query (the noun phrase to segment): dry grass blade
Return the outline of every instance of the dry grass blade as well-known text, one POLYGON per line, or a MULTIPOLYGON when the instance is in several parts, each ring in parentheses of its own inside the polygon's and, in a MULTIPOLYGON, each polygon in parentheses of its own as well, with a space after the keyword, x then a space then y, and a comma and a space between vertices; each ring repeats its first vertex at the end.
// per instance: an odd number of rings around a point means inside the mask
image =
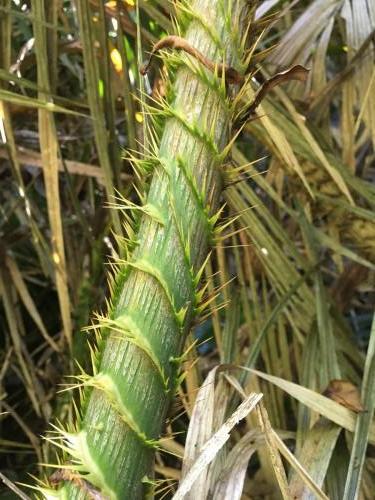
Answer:
MULTIPOLYGON (((191 489, 195 482, 205 469, 215 458, 217 454, 224 445, 230 439, 230 432, 237 423, 247 416, 257 405, 262 398, 262 394, 254 394, 249 395, 247 398, 227 420, 220 428, 205 444, 201 450, 200 454, 182 480, 177 491, 173 497, 173 500, 180 500, 184 499, 191 489)), ((199 497, 195 497, 203 500, 207 497, 199 495, 199 497)))
POLYGON ((256 408, 258 418, 260 426, 264 434, 275 476, 283 499, 285 500, 290 499, 290 493, 285 471, 279 452, 278 446, 276 443, 275 436, 278 436, 273 431, 269 420, 267 412, 262 402, 260 402, 256 408))
POLYGON ((35 109, 43 109, 51 112, 58 113, 63 113, 80 116, 86 116, 79 113, 68 109, 68 108, 55 104, 50 100, 42 97, 36 98, 26 96, 9 91, 8 90, 0 89, 0 99, 6 102, 23 107, 35 109))
POLYGON ((315 41, 325 27, 328 19, 336 12, 343 2, 342 0, 315 0, 303 11, 301 15, 283 37, 269 59, 272 63, 282 67, 295 63, 305 64, 308 56, 309 52, 306 48, 312 48, 315 41))
MULTIPOLYGON (((356 415, 354 413, 343 406, 316 392, 299 385, 271 375, 266 374, 257 370, 249 369, 249 371, 279 387, 297 400, 328 419, 353 433, 354 432, 356 419, 356 415)), ((369 435, 369 440, 371 443, 375 443, 375 424, 372 422, 370 426, 369 435)))
POLYGON ((40 450, 39 442, 39 438, 35 435, 18 413, 9 405, 4 401, 1 402, 7 414, 9 414, 17 423, 29 440, 31 444, 34 449, 40 463, 42 460, 42 456, 40 450))
MULTIPOLYGON (((102 169, 98 166, 84 163, 79 161, 63 160, 58 163, 59 172, 67 172, 73 175, 79 175, 96 178, 100 184, 104 184, 104 174, 102 169)), ((43 161, 40 154, 32 150, 22 147, 18 147, 15 152, 16 153, 15 157, 20 165, 25 166, 31 165, 39 168, 43 168, 43 161)), ((0 158, 7 158, 7 153, 0 145, 0 158)), ((124 173, 120 175, 122 180, 130 180, 134 177, 124 173)))
MULTIPOLYGON (((93 124, 96 146, 101 167, 104 172, 104 177, 108 201, 112 201, 115 195, 114 182, 114 174, 111 165, 108 147, 108 137, 103 112, 103 100, 99 90, 100 81, 98 63, 95 51, 96 44, 93 29, 93 17, 88 0, 80 0, 77 2, 78 12, 78 16, 80 27, 83 50, 85 69, 85 73, 87 81, 87 93, 93 124)), ((116 233, 121 236, 122 232, 118 211, 112 210, 111 215, 116 233)), ((103 91, 108 92, 108 87, 103 91)), ((102 81, 103 86, 106 84, 102 81)))
MULTIPOLYGON (((196 396, 187 435, 181 476, 182 480, 188 474, 191 468, 209 439, 222 424, 225 418, 229 396, 228 384, 224 380, 219 374, 225 369, 226 365, 218 365, 210 371, 196 396)), ((203 470, 201 474, 192 487, 188 497, 195 498, 199 495, 205 497, 209 491, 210 485, 216 481, 216 462, 213 468, 203 470)))
POLYGON ((367 259, 362 257, 352 250, 341 244, 340 242, 326 234, 322 231, 318 229, 314 229, 315 236, 318 241, 323 245, 333 250, 337 255, 341 255, 357 263, 374 271, 375 269, 375 264, 367 259))
POLYGON ((3 474, 0 471, 0 478, 3 483, 11 490, 15 493, 17 497, 21 498, 23 500, 31 500, 30 497, 25 494, 11 481, 3 474))
POLYGON ((0 145, 0 157, 9 158, 14 177, 18 185, 18 191, 19 195, 23 201, 25 214, 30 228, 31 229, 34 241, 40 255, 43 254, 40 231, 32 217, 30 208, 30 204, 21 171, 20 161, 17 153, 17 149, 12 124, 11 115, 8 104, 5 102, 0 100, 0 120, 3 124, 3 129, 4 137, 1 139, 6 143, 3 149, 0 145))
MULTIPOLYGON (((313 268, 296 282, 279 301, 272 311, 267 315, 267 319, 265 323, 256 338, 249 352, 246 362, 246 367, 250 368, 254 366, 261 351, 262 345, 265 340, 267 333, 275 323, 277 321, 278 317, 287 306, 292 297, 305 282, 308 275, 312 273, 314 269, 313 268)), ((240 380, 244 382, 246 378, 246 373, 242 373, 240 380)))
MULTIPOLYGON (((330 500, 327 496, 319 487, 315 482, 309 473, 299 462, 285 445, 278 435, 277 435, 273 429, 271 429, 274 441, 280 452, 283 455, 293 468, 300 476, 305 483, 316 496, 318 498, 325 500, 330 500)), ((289 493, 290 497, 292 497, 290 489, 289 488, 289 493)))
MULTIPOLYGON (((213 423, 215 407, 215 380, 219 367, 215 367, 209 372, 196 397, 186 439, 184 456, 181 477, 183 481, 201 452, 202 448, 211 436, 213 432, 213 423)), ((199 478, 194 484, 190 493, 191 497, 202 492, 203 496, 205 491, 208 487, 206 476, 208 471, 203 470, 199 478)))
POLYGON ((18 267, 16 262, 11 257, 7 256, 6 259, 6 264, 15 287, 24 305, 35 322, 44 338, 47 342, 55 351, 60 351, 59 347, 53 339, 48 333, 45 327, 42 319, 29 292, 21 272, 18 267))
MULTIPOLYGON (((55 277, 65 338, 69 346, 72 347, 72 332, 70 303, 65 255, 63 231, 62 226, 58 175, 59 167, 59 147, 53 113, 44 109, 38 109, 38 115, 40 144, 50 225, 52 234, 52 256, 55 272, 55 277)), ((35 22, 34 27, 35 43, 38 68, 38 83, 41 88, 50 89, 49 69, 49 62, 47 52, 47 39, 44 26, 45 18, 44 2, 32 1, 35 22)), ((40 93, 42 98, 48 101, 48 94, 40 93)))
POLYGON ((284 131, 274 123, 272 113, 268 111, 267 102, 259 107, 258 115, 261 117, 261 123, 266 133, 269 148, 275 152, 278 157, 282 159, 289 168, 294 169, 297 174, 300 178, 309 193, 313 199, 314 197, 312 190, 300 164, 290 144, 285 135, 284 131))
POLYGON ((290 116, 297 127, 302 137, 305 139, 306 143, 311 150, 312 158, 315 158, 326 170, 331 178, 337 185, 340 190, 346 197, 350 203, 354 205, 354 201, 346 183, 341 174, 329 161, 321 147, 307 127, 304 119, 296 110, 291 101, 281 89, 277 88, 275 91, 288 111, 290 116))
POLYGON ((0 293, 2 297, 10 335, 24 381, 27 393, 37 415, 42 415, 42 400, 39 399, 35 389, 37 388, 35 373, 32 372, 33 366, 29 363, 24 354, 25 350, 22 337, 18 327, 16 312, 14 307, 11 287, 10 287, 5 284, 9 282, 8 276, 4 275, 5 271, 0 269, 0 293))
POLYGON ((127 128, 129 147, 130 151, 137 151, 136 130, 134 103, 132 95, 132 89, 129 74, 129 58, 123 42, 125 39, 121 22, 121 0, 116 0, 118 29, 118 42, 117 46, 121 59, 121 63, 123 67, 123 76, 125 89, 124 93, 125 111, 125 115, 127 124, 127 128))
MULTIPOLYGON (((374 52, 374 47, 372 43, 365 53, 357 72, 355 82, 361 106, 361 110, 358 119, 363 116, 363 120, 367 128, 374 146, 375 144, 375 93, 374 66, 373 60, 374 52)), ((354 5, 353 1, 351 6, 348 1, 346 4, 346 22, 353 27, 349 32, 348 40, 350 47, 358 50, 363 42, 373 33, 374 27, 374 7, 371 0, 357 0, 354 5)))
MULTIPOLYGON (((305 437, 302 449, 297 458, 299 462, 308 473, 310 477, 314 480, 318 487, 322 486, 329 465, 331 460, 333 451, 339 435, 341 431, 340 427, 332 423, 321 417, 307 433, 305 437)), ((305 480, 298 475, 296 471, 293 471, 290 481, 290 490, 292 498, 300 498, 306 500, 313 500, 313 495, 306 486, 305 480)))
POLYGON ((354 434, 354 439, 344 494, 344 499, 349 500, 353 498, 357 498, 364 464, 367 447, 370 439, 370 434, 374 424, 373 420, 375 404, 375 315, 374 313, 364 372, 362 387, 362 404, 365 410, 357 415, 357 419, 354 434))
MULTIPOLYGON (((337 360, 335 338, 333 332, 333 327, 330 313, 328 296, 324 285, 322 274, 319 269, 316 269, 315 278, 316 306, 316 313, 319 342, 319 348, 321 364, 321 371, 319 374, 319 388, 324 389, 331 379, 340 378, 340 371, 337 360)), ((304 214, 301 214, 301 224, 304 235, 307 241, 306 247, 309 248, 311 261, 316 263, 318 259, 318 246, 313 234, 304 214)))
POLYGON ((261 2, 260 2, 259 6, 258 6, 256 11, 255 18, 258 19, 265 15, 266 13, 279 3, 280 0, 265 0, 261 2))
MULTIPOLYGON (((113 87, 113 74, 112 69, 114 53, 108 38, 108 21, 106 17, 105 6, 103 2, 99 2, 97 21, 95 25, 97 29, 95 38, 101 49, 101 62, 99 68, 99 96, 102 100, 102 120, 105 124, 107 135, 106 134, 108 156, 113 173, 114 184, 121 187, 120 179, 121 161, 121 153, 116 132, 115 115, 115 101, 114 96, 111 90, 113 87)), ((117 55, 121 58, 120 54, 117 55)))
POLYGON ((240 500, 242 496, 245 479, 248 466, 250 459, 257 449, 264 441, 264 434, 257 429, 253 429, 243 436, 228 454, 225 461, 224 465, 216 482, 213 497, 216 500, 240 500))

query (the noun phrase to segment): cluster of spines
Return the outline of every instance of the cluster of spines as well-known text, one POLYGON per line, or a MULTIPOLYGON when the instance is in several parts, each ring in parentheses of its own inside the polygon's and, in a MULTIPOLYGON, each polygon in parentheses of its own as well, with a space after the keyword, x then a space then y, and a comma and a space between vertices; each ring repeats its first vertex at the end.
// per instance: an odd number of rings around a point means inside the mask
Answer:
MULTIPOLYGON (((135 316, 128 311, 116 316, 116 302, 122 288, 132 269, 148 275, 154 280, 166 298, 176 325, 176 330, 183 341, 188 311, 190 323, 193 316, 201 313, 213 299, 206 297, 206 287, 199 287, 206 259, 196 272, 191 253, 194 240, 191 227, 185 227, 183 214, 174 191, 177 182, 182 180, 188 191, 189 198, 194 200, 194 211, 204 223, 206 242, 212 244, 220 231, 215 227, 222 208, 213 213, 209 201, 210 195, 207 191, 207 177, 199 190, 195 176, 189 171, 187 158, 179 157, 171 161, 157 153, 153 153, 137 163, 139 168, 149 172, 151 164, 155 175, 165 175, 167 186, 168 207, 170 214, 166 214, 165 207, 145 201, 138 208, 134 203, 127 201, 117 204, 116 208, 133 213, 138 210, 143 215, 143 219, 136 217, 138 230, 144 217, 150 219, 153 224, 164 228, 168 217, 172 217, 184 259, 191 299, 183 304, 177 304, 168 280, 154 262, 150 262, 146 257, 138 257, 134 251, 140 242, 136 239, 137 230, 133 230, 131 217, 124 216, 127 231, 130 236, 128 244, 132 251, 126 252, 126 259, 120 259, 112 265, 117 278, 111 284, 113 303, 109 304, 109 317, 98 317, 98 323, 95 327, 98 348, 91 351, 93 368, 93 375, 89 376, 83 373, 77 376, 79 387, 91 387, 105 393, 109 403, 145 447, 158 448, 158 440, 148 436, 146 430, 140 428, 131 411, 126 407, 116 383, 110 374, 101 372, 102 349, 103 339, 111 332, 111 338, 124 340, 141 350, 154 367, 166 394, 174 392, 180 379, 179 370, 183 357, 172 353, 167 360, 161 360, 161 356, 156 347, 144 336, 135 316)), ((86 439, 86 431, 76 429, 75 434, 60 431, 65 443, 61 447, 74 458, 76 471, 88 474, 86 478, 111 498, 117 498, 92 457, 86 439)), ((209 150, 212 156, 213 169, 218 167, 230 148, 232 141, 224 149, 218 150, 214 134, 217 123, 217 116, 213 119, 211 129, 205 124, 195 123, 166 101, 159 112, 163 117, 175 120, 197 141, 209 150)), ((217 74, 210 75, 197 63, 189 61, 185 55, 179 55, 184 66, 203 84, 210 88, 214 86, 225 115, 229 116, 230 106, 226 96, 225 76, 219 78, 217 74)), ((192 18, 207 29, 211 36, 212 29, 207 27, 203 19, 194 11, 192 18)), ((176 63, 175 53, 172 57, 176 63)))

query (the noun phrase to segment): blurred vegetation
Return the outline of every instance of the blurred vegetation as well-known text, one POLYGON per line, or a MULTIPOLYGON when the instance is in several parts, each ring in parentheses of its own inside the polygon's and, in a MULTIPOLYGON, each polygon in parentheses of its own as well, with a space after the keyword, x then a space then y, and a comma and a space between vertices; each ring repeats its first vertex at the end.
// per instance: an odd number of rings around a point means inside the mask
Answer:
MULTIPOLYGON (((171 495, 181 474, 181 459, 197 393, 209 371, 219 363, 238 365, 260 371, 235 370, 221 379, 206 412, 215 412, 215 423, 192 418, 191 425, 203 427, 200 436, 208 437, 221 425, 237 400, 252 391, 262 393, 271 425, 283 441, 276 447, 284 455, 289 491, 296 498, 309 498, 296 462, 331 499, 373 498, 374 478, 375 327, 373 321, 375 286, 375 67, 374 63, 375 13, 372 0, 260 0, 253 35, 259 38, 253 60, 255 73, 250 87, 242 96, 244 107, 263 80, 298 63, 310 69, 307 83, 292 82, 273 89, 238 136, 226 168, 225 217, 230 223, 205 270, 210 293, 219 290, 210 306, 212 313, 193 329, 188 345, 195 341, 186 362, 186 373, 166 426, 165 453, 158 453, 156 470, 160 481, 159 497, 171 495)), ((165 95, 161 63, 153 65, 150 76, 141 80, 138 68, 155 41, 174 30, 174 1, 139 0, 138 11, 133 1, 59 0, 0 0, 0 428, 0 469, 11 481, 32 482, 28 474, 43 474, 38 463, 54 461, 55 451, 41 438, 51 423, 71 418, 71 393, 59 391, 67 376, 89 365, 87 335, 80 330, 90 323, 91 311, 104 309, 108 288, 106 263, 119 252, 114 232, 128 236, 119 212, 104 207, 118 191, 136 203, 138 177, 129 160, 129 153, 136 157, 147 147, 149 117, 142 113, 144 100, 165 95)), ((244 498, 277 498, 280 477, 261 438, 254 454, 239 467, 244 473, 244 498)), ((230 449, 259 424, 251 413, 232 434, 230 449)), ((207 484, 216 485, 221 454, 207 469, 207 484)), ((0 498, 13 498, 6 488, 0 489, 0 498)), ((191 438, 185 446, 195 447, 191 438)))

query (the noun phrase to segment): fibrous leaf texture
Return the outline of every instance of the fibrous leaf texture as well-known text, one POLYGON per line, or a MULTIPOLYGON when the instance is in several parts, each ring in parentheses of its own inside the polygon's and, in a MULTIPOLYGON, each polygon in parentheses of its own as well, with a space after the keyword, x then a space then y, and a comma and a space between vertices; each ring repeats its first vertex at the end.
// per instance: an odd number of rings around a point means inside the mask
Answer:
MULTIPOLYGON (((158 150, 156 165, 146 204, 154 210, 143 210, 133 252, 127 260, 118 263, 109 312, 102 322, 94 375, 82 377, 85 388, 80 410, 80 417, 74 432, 63 432, 64 448, 71 456, 65 467, 74 469, 79 479, 61 481, 58 490, 44 492, 52 497, 75 499, 89 498, 94 488, 108 499, 135 499, 144 497, 152 480, 152 467, 155 450, 178 379, 180 360, 186 335, 199 308, 197 282, 211 242, 222 189, 221 166, 226 146, 230 143, 231 99, 239 89, 225 81, 224 76, 197 65, 184 53, 174 81, 173 98, 168 103, 168 112, 158 150)), ((242 71, 242 60, 249 23, 249 2, 242 0, 192 0, 191 5, 191 21, 185 33, 186 42, 200 50, 208 59, 242 71)))

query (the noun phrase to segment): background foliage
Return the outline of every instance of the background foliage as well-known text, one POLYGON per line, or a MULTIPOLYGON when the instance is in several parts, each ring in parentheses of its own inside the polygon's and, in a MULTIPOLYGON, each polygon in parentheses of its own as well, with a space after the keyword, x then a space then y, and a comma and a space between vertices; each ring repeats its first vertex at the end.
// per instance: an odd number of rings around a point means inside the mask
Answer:
MULTIPOLYGON (((207 484, 218 484, 218 459, 227 463, 226 489, 232 484, 235 469, 244 472, 244 498, 272 498, 284 480, 279 465, 273 463, 264 438, 287 456, 288 488, 298 498, 307 492, 296 470, 298 463, 331 498, 353 498, 361 477, 360 498, 370 498, 374 490, 373 427, 375 328, 371 328, 374 301, 375 235, 374 209, 375 77, 374 54, 375 7, 371 0, 260 1, 252 37, 259 38, 252 62, 256 72, 242 102, 248 103, 259 84, 276 72, 300 63, 310 69, 307 85, 295 82, 273 89, 239 135, 225 169, 226 180, 224 217, 230 222, 205 271, 211 298, 211 314, 196 326, 189 339, 185 378, 170 414, 164 442, 167 452, 157 456, 158 496, 171 495, 181 474, 181 463, 189 421, 197 436, 188 438, 187 448, 204 441, 225 421, 225 408, 233 409, 237 399, 251 391, 262 392, 270 423, 285 447, 266 429, 260 429, 253 413, 233 432, 230 446, 207 468, 207 484), (256 368, 259 372, 233 371, 211 387, 210 404, 193 412, 197 392, 209 371, 220 362, 256 368), (234 459, 241 446, 244 460, 240 465, 234 459), (242 439, 257 428, 250 445, 242 439), (363 470, 355 465, 365 459, 363 470)), ((154 64, 148 79, 140 79, 138 67, 153 43, 174 29, 174 2, 139 0, 138 11, 133 1, 0 0, 0 303, 0 383, 1 469, 11 481, 31 482, 26 473, 40 474, 38 462, 53 461, 54 451, 41 438, 51 420, 67 421, 71 414, 70 393, 58 392, 65 376, 88 364, 87 335, 79 331, 90 322, 90 311, 105 309, 107 261, 119 251, 112 230, 127 237, 130 227, 121 223, 118 211, 104 208, 118 190, 135 203, 139 199, 135 188, 148 172, 135 172, 129 161, 129 152, 136 157, 149 137, 148 116, 141 113, 147 95, 157 98, 165 93, 161 62, 154 64)))

